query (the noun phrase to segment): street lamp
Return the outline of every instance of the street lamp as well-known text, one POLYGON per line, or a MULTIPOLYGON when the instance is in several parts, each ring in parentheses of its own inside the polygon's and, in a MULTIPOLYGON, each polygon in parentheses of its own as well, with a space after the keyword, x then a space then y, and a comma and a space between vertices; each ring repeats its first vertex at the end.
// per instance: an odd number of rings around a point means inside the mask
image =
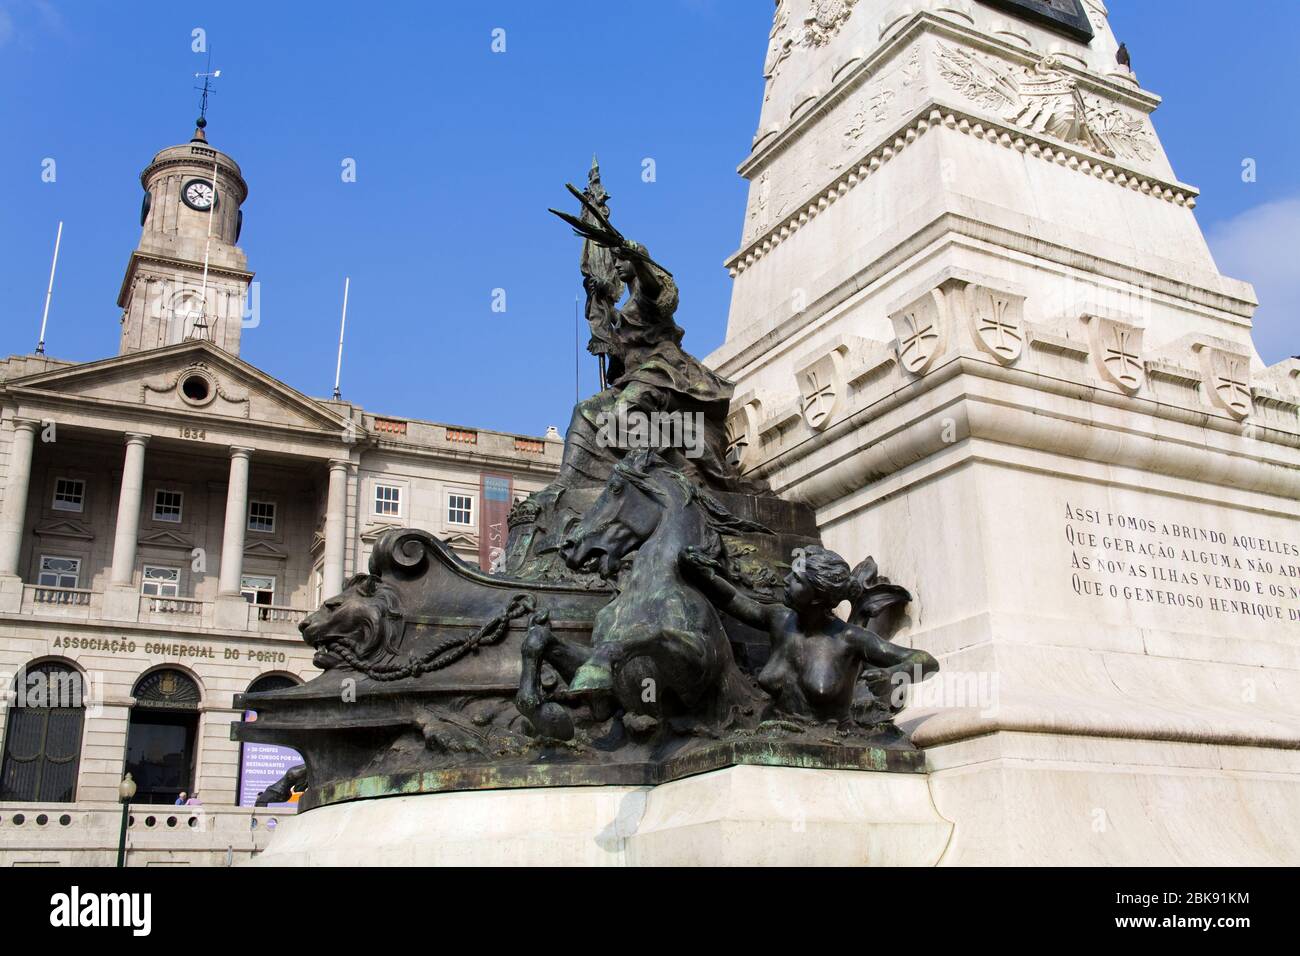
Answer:
POLYGON ((137 785, 128 771, 122 780, 118 791, 122 808, 119 843, 117 862, 117 868, 125 868, 129 805, 131 800, 137 792, 137 785))

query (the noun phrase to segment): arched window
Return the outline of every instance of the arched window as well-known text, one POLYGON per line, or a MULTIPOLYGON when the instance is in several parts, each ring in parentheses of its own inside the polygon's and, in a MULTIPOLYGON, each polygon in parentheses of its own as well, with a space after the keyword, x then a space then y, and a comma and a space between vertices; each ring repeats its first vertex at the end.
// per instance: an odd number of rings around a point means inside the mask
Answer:
POLYGON ((266 692, 284 689, 290 687, 296 686, 301 682, 290 676, 272 673, 259 676, 247 688, 247 693, 266 692))
POLYGON ((74 802, 83 728, 85 689, 81 673, 66 663, 49 661, 24 668, 15 682, 13 704, 7 715, 3 763, 0 773, 0 800, 15 801, 74 802))
POLYGON ((136 702, 131 713, 127 742, 126 768, 137 784, 136 803, 174 803, 182 791, 193 796, 192 786, 201 695, 197 682, 180 670, 166 668, 148 673, 138 681, 133 691, 136 702))
POLYGON ((200 699, 199 689, 194 680, 184 673, 174 669, 161 669, 147 674, 138 681, 133 692, 137 707, 153 709, 172 709, 193 710, 197 709, 200 699))

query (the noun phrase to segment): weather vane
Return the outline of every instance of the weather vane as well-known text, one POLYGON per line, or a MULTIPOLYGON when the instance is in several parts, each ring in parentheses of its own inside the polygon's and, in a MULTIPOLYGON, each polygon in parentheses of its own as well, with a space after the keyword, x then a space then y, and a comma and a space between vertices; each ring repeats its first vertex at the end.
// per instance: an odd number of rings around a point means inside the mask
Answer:
MULTIPOLYGON (((194 88, 201 91, 200 115, 196 124, 200 129, 206 127, 206 111, 208 107, 208 98, 211 91, 211 81, 221 76, 221 70, 202 72, 194 74, 195 78, 203 78, 203 86, 194 88)), ((208 56, 208 66, 211 67, 211 51, 209 47, 208 56)))

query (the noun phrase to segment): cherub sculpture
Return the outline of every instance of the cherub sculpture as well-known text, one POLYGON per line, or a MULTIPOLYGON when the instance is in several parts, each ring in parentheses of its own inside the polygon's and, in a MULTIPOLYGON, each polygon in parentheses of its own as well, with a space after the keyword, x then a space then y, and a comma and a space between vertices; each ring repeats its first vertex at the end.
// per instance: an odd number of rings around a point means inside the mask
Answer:
MULTIPOLYGON (((858 694, 860 680, 877 694, 908 681, 922 681, 939 669, 935 658, 923 650, 906 648, 888 641, 866 624, 874 612, 906 602, 907 592, 895 585, 876 583, 874 563, 864 562, 865 582, 855 576, 840 554, 815 545, 794 550, 783 604, 763 604, 746 596, 723 576, 721 565, 696 548, 684 548, 679 561, 684 572, 719 609, 769 634, 771 654, 758 676, 758 683, 772 699, 767 718, 776 723, 831 723, 842 729, 850 729, 863 702, 858 694), (855 606, 851 621, 843 621, 834 614, 839 604, 851 598, 855 606)), ((887 717, 894 708, 878 707, 873 710, 887 717)))

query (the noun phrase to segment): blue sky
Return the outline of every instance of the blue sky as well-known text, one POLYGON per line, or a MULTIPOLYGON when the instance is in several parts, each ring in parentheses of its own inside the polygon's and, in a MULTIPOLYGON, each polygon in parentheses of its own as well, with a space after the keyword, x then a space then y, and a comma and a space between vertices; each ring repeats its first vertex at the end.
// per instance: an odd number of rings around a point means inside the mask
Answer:
MULTIPOLYGON (((704 0, 428 3, 52 3, 0 0, 0 293, 5 304, 0 353, 30 352, 37 336, 56 223, 66 223, 46 350, 62 359, 89 360, 115 354, 118 334, 116 295, 128 256, 138 239, 139 173, 158 149, 188 140, 198 105, 192 75, 206 60, 191 51, 191 30, 204 27, 222 76, 210 110, 209 140, 239 160, 250 185, 242 244, 261 283, 262 323, 244 334, 243 357, 309 394, 329 394, 344 274, 352 277, 343 395, 375 411, 531 433, 566 424, 574 394, 574 318, 578 244, 545 207, 566 205, 565 180, 581 182, 593 151, 599 153, 617 224, 673 270, 682 288, 687 348, 704 355, 722 342, 731 286, 720 262, 738 245, 746 187, 735 171, 757 124, 770 0, 704 0), (40 181, 44 158, 57 160, 57 182, 40 181), (343 159, 356 159, 357 182, 341 181, 343 159), (494 28, 505 29, 506 53, 490 50, 494 28), (506 312, 490 309, 496 288, 506 290, 506 312), (655 182, 642 182, 646 158, 655 163, 655 182)), ((1300 86, 1300 3, 1111 0, 1111 18, 1143 85, 1167 98, 1155 121, 1179 178, 1204 190, 1197 214, 1225 272, 1256 282, 1262 301, 1255 338, 1269 363, 1299 351, 1300 166, 1293 101, 1300 86), (1245 158, 1256 160, 1256 182, 1241 181, 1245 158)), ((594 365, 583 355, 581 391, 594 391, 594 365)))

